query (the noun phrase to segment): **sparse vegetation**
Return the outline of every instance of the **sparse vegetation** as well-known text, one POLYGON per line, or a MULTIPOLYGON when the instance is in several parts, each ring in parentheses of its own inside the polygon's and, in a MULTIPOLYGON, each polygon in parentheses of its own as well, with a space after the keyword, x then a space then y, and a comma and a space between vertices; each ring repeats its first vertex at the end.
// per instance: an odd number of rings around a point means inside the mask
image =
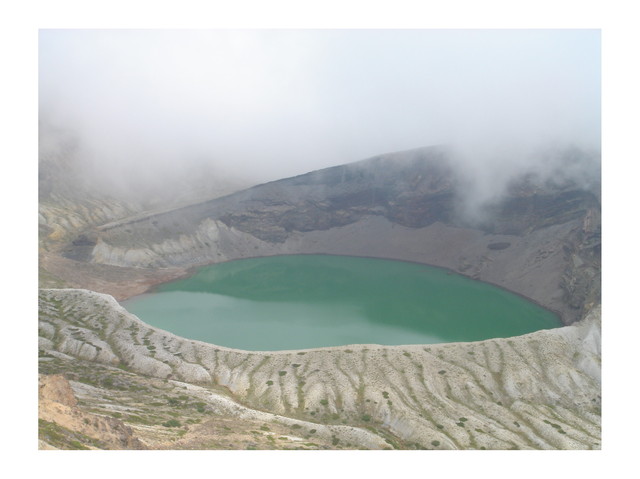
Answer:
POLYGON ((175 419, 171 419, 163 423, 162 424, 162 425, 169 428, 176 427, 180 427, 181 425, 181 423, 177 420, 175 419))
MULTIPOLYGON (((300 429, 296 436, 319 443, 314 445, 300 441, 278 442, 278 447, 291 449, 297 447, 340 448, 359 447, 359 443, 349 436, 348 443, 333 444, 333 439, 324 433, 317 434, 318 429, 311 428, 314 423, 336 426, 342 424, 359 428, 374 428, 374 433, 395 449, 442 447, 441 440, 437 445, 429 439, 422 444, 404 441, 401 437, 386 437, 389 432, 382 418, 379 423, 373 418, 382 417, 391 410, 382 405, 392 406, 389 388, 394 392, 395 405, 394 414, 411 415, 418 410, 425 424, 433 424, 439 432, 445 427, 434 422, 445 419, 440 412, 436 412, 428 402, 429 397, 418 383, 413 388, 413 381, 422 381, 432 393, 451 398, 448 424, 464 428, 469 425, 468 434, 463 430, 449 431, 453 448, 463 447, 481 449, 485 446, 490 449, 502 444, 499 439, 500 427, 493 422, 495 405, 503 405, 497 398, 504 398, 508 405, 511 399, 508 392, 500 389, 488 389, 493 399, 488 401, 482 412, 488 420, 474 415, 473 406, 455 407, 461 397, 453 381, 465 376, 464 358, 469 351, 452 348, 449 353, 453 376, 432 388, 429 382, 433 373, 446 374, 445 370, 430 369, 439 364, 436 359, 417 350, 413 354, 414 360, 393 361, 404 351, 396 349, 373 348, 369 355, 354 355, 350 358, 312 352, 299 363, 286 362, 285 355, 272 355, 262 363, 261 353, 252 354, 249 360, 243 364, 237 354, 231 358, 231 354, 220 349, 215 358, 216 364, 220 365, 222 372, 212 375, 213 382, 206 386, 211 392, 235 399, 226 386, 228 378, 224 369, 229 364, 239 372, 245 367, 252 372, 247 404, 254 408, 256 404, 261 414, 282 403, 281 390, 266 389, 262 385, 273 386, 275 381, 261 379, 270 376, 278 383, 278 377, 286 376, 287 371, 293 373, 288 383, 295 379, 293 392, 297 384, 299 396, 285 399, 288 411, 283 415, 314 422, 302 422, 295 426, 289 426, 290 430, 300 429), (321 368, 334 360, 350 376, 352 363, 356 368, 356 373, 347 378, 357 393, 356 410, 351 407, 356 394, 349 391, 349 383, 345 381, 346 389, 336 389, 331 386, 319 390, 318 385, 332 377, 321 368), (392 373, 397 376, 398 381, 387 383, 366 382, 369 366, 374 367, 376 357, 383 361, 383 352, 387 352, 392 373), (306 383, 296 374, 302 370, 309 386, 306 390, 299 389, 306 383), (423 376, 416 370, 419 361, 423 361, 425 372, 423 376), (485 431, 476 427, 481 421, 488 425, 485 431), (367 387, 358 390, 359 383, 363 378, 367 387), (404 388, 405 379, 412 381, 411 388, 404 388), (456 411, 468 414, 455 420, 456 411), (363 407, 369 409, 369 414, 363 414, 363 407), (407 367, 403 374, 400 363, 407 367), (358 361, 365 361, 361 370, 358 361), (384 401, 377 402, 380 393, 384 401), (281 366, 287 370, 278 371, 281 366), (466 441, 469 436, 471 445, 466 441), (328 397, 322 398, 323 392, 328 397)), ((62 355, 52 355, 41 349, 41 373, 52 373, 63 371, 70 381, 80 383, 73 386, 85 391, 80 397, 81 407, 106 417, 120 418, 137 433, 152 435, 150 431, 159 431, 163 438, 175 441, 177 447, 186 447, 187 442, 182 443, 178 438, 187 433, 187 426, 199 424, 198 431, 206 425, 216 432, 218 439, 211 441, 211 448, 234 448, 241 449, 246 448, 249 427, 234 421, 233 429, 219 425, 208 425, 207 415, 219 409, 204 401, 205 395, 201 392, 196 393, 193 386, 186 386, 179 373, 175 372, 167 379, 135 374, 128 370, 123 359, 110 366, 77 359, 61 359, 62 355), (218 440, 231 432, 234 440, 218 440), (82 387, 84 383, 95 388, 82 387)), ((534 427, 526 428, 524 424, 511 420, 505 423, 514 435, 513 444, 523 448, 530 447, 514 439, 523 433, 515 428, 524 428, 527 433, 545 431, 545 427, 535 427, 544 419, 533 416, 526 422, 534 427)), ((254 441, 258 449, 268 448, 277 436, 285 432, 279 427, 273 426, 275 436, 270 433, 269 427, 255 421, 250 427, 262 431, 259 438, 254 441)), ((567 432, 561 425, 548 420, 543 421, 549 426, 546 430, 549 436, 556 434, 568 435, 579 443, 583 429, 580 420, 576 419, 577 428, 571 421, 571 427, 576 427, 576 433, 571 429, 567 432)), ((190 345, 182 346, 171 339, 166 342, 175 350, 184 347, 185 354, 191 361, 209 368, 203 363, 199 363, 205 356, 198 348, 188 349, 190 345)), ((83 438, 66 438, 64 449, 79 446, 94 447, 83 438)), ((154 341, 160 351, 168 346, 157 340, 161 337, 155 333, 149 338, 145 336, 146 342, 154 341)), ((478 359, 472 367, 482 366, 483 354, 480 346, 475 346, 478 359)), ((555 414, 550 408, 549 419, 563 421, 559 408, 555 414)), ((132 356, 125 356, 137 372, 141 367, 132 356)), ((85 336, 91 341, 91 321, 87 319, 88 328, 85 336)), ((113 348, 109 341, 113 341, 105 334, 102 340, 113 348)), ((501 373, 493 373, 496 381, 502 380, 501 373)), ((69 328, 68 337, 80 331, 69 328)), ((144 328, 140 334, 140 341, 148 330, 144 328)), ((192 435, 188 434, 184 441, 192 441, 192 435)), ((587 447, 591 449, 596 441, 590 441, 587 447)), ((290 359, 295 353, 286 353, 290 359)), ((560 437, 556 435, 556 440, 562 444, 560 437)), ((140 345, 137 354, 144 348, 140 345)), ((125 338, 130 341, 128 331, 125 338)), ((175 368, 176 363, 172 362, 171 367, 175 368)), ((440 433, 432 431, 436 435, 440 433)))

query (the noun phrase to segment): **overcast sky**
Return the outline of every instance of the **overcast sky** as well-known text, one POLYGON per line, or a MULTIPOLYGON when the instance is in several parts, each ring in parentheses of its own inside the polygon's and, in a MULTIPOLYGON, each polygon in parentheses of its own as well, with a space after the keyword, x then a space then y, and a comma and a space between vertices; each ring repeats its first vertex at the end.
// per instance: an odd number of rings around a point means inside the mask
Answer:
POLYGON ((87 158, 112 164, 133 163, 153 166, 158 170, 194 161, 208 161, 265 181, 389 152, 436 144, 462 145, 471 150, 501 145, 534 146, 550 142, 600 148, 600 33, 595 30, 41 30, 39 50, 40 119, 76 131, 91 153, 87 158))

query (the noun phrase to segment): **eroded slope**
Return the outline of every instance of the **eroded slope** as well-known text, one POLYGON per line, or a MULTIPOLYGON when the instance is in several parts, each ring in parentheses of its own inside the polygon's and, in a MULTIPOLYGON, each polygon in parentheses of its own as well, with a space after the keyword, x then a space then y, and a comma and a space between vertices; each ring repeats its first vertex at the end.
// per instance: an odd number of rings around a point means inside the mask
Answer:
POLYGON ((600 362, 599 311, 595 308, 586 319, 575 325, 513 338, 454 344, 399 346, 362 345, 301 351, 245 352, 184 339, 146 325, 118 305, 112 297, 85 290, 40 290, 40 348, 45 364, 72 359, 101 365, 114 373, 126 369, 126 373, 184 384, 186 390, 197 390, 205 406, 216 413, 205 423, 185 429, 186 434, 195 434, 200 442, 208 429, 215 432, 215 422, 239 418, 271 422, 276 428, 298 424, 308 437, 312 429, 333 446, 344 445, 361 448, 408 447, 467 449, 591 449, 600 447, 600 362))

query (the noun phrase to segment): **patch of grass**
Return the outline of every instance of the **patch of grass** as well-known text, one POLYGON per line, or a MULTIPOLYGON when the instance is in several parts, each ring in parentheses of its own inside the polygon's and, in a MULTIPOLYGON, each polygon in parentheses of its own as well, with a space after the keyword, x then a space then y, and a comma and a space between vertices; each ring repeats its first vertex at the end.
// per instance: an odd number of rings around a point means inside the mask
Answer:
POLYGON ((78 441, 76 440, 71 440, 69 444, 72 449, 81 450, 88 450, 90 449, 78 441))
POLYGON ((127 415, 124 419, 126 422, 133 423, 148 425, 152 425, 153 424, 150 420, 140 416, 136 415, 127 415))
POLYGON ((367 414, 364 414, 361 418, 363 421, 368 422, 371 420, 371 416, 367 414))
POLYGON ((440 444, 440 442, 436 440, 432 441, 431 443, 434 447, 438 447, 440 444))
POLYGON ((161 424, 164 426, 167 427, 180 427, 181 425, 181 424, 178 420, 174 419, 171 419, 161 424))
POLYGON ((279 371, 279 376, 285 376, 287 373, 287 371, 279 371))
POLYGON ((269 386, 271 386, 275 383, 271 380, 267 380, 269 381, 266 381, 266 384, 269 386))
POLYGON ((389 397, 389 393, 387 391, 383 391, 382 394, 385 399, 388 399, 389 397))
POLYGON ((320 402, 321 405, 326 406, 327 406, 329 402, 328 401, 327 399, 321 399, 320 402))
POLYGON ((437 374, 443 375, 447 372, 445 370, 441 370, 437 372, 439 373, 437 374))
POLYGON ((38 422, 38 432, 39 438, 59 449, 63 449, 86 450, 90 449, 87 445, 93 446, 102 449, 105 447, 98 441, 81 433, 72 431, 61 426, 55 423, 39 419, 38 422))

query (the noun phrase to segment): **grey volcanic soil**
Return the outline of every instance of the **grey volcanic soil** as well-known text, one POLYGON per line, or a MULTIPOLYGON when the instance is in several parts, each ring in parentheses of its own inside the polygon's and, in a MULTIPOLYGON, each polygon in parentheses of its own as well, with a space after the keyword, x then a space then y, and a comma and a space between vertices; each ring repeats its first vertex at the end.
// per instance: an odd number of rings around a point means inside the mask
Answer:
MULTIPOLYGON (((442 149, 428 148, 374 158, 261 185, 235 194, 171 211, 125 219, 87 230, 67 244, 62 254, 74 264, 91 264, 90 274, 73 278, 73 285, 83 287, 83 279, 91 280, 92 290, 115 294, 120 299, 141 292, 142 287, 185 274, 187 268, 241 258, 281 254, 324 253, 377 257, 412 261, 444 267, 476 279, 493 283, 525 296, 560 314, 566 325, 581 318, 600 301, 600 204, 596 188, 587 189, 567 181, 561 184, 538 182, 530 175, 514 179, 501 199, 474 208, 482 213, 469 222, 468 180, 458 172, 442 149), (146 271, 144 280, 137 279, 128 296, 121 288, 133 272, 146 271), (116 271, 105 266, 123 268, 120 278, 95 281, 116 271)), ((60 266, 55 273, 63 279, 71 279, 70 267, 60 266)))

